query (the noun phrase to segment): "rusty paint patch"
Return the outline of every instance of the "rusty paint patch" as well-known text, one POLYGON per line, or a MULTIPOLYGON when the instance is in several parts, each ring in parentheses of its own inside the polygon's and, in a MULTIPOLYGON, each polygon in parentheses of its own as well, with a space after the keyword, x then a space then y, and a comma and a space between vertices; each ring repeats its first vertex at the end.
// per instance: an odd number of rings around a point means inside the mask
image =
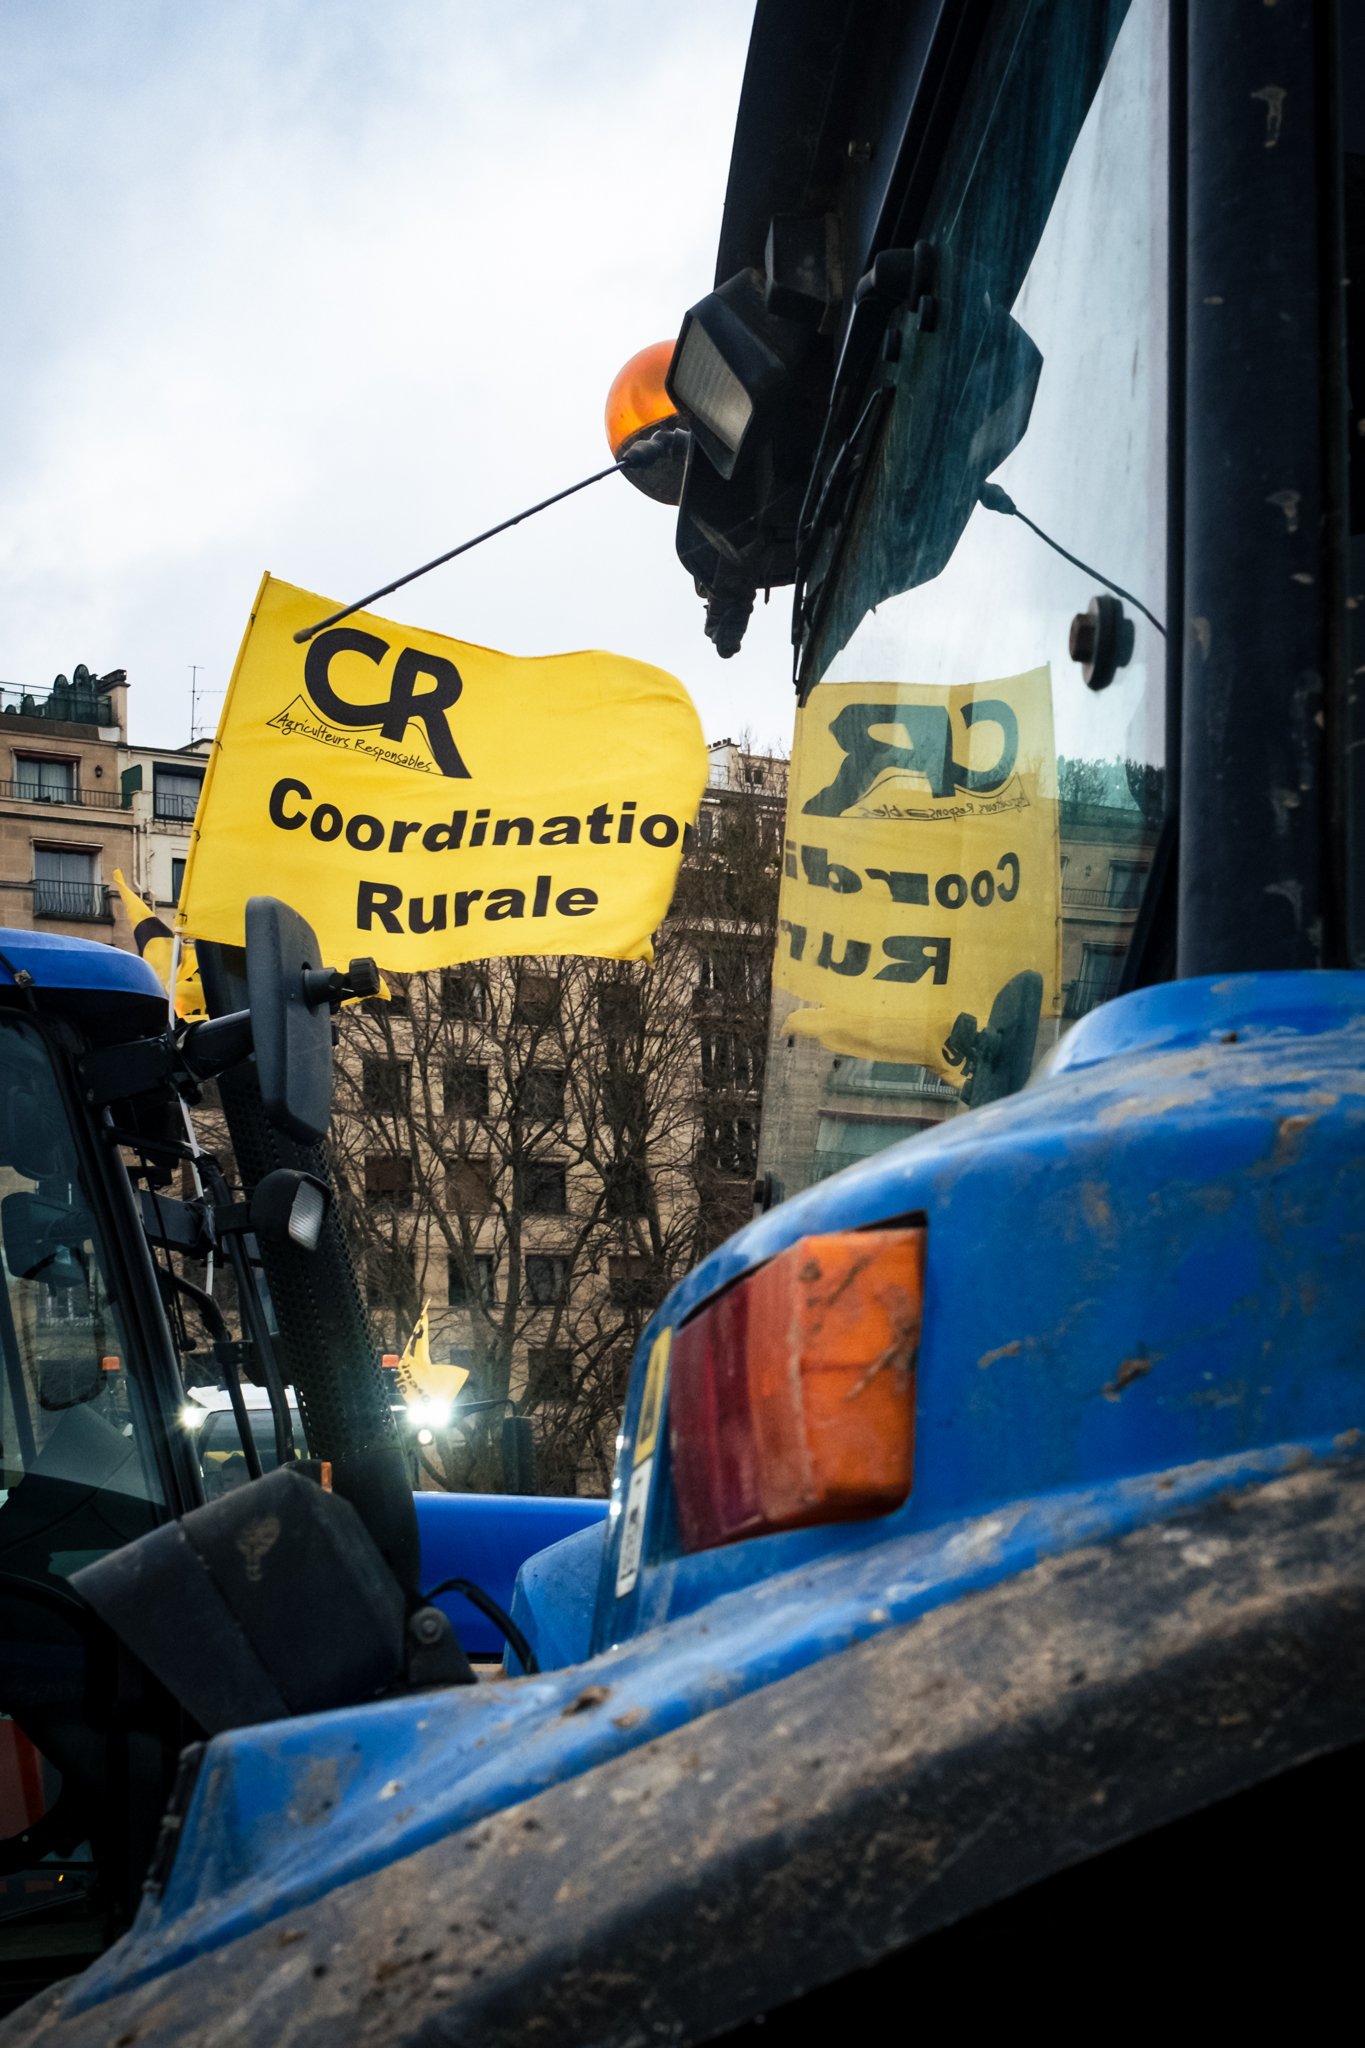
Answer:
POLYGON ((610 1687, 594 1685, 583 1688, 562 1710, 561 1718, 565 1718, 589 1711, 603 1704, 610 1697, 610 1687))
POLYGON ((1276 1170, 1296 1164, 1301 1155, 1306 1134, 1316 1120, 1313 1116, 1303 1114, 1282 1117, 1276 1120, 1274 1146, 1269 1163, 1270 1170, 1276 1170))
POLYGON ((1088 1225, 1097 1235, 1108 1236, 1113 1232, 1113 1211, 1107 1190, 1100 1183, 1088 1181, 1081 1184, 1080 1193, 1082 1208, 1088 1225))
POLYGON ((1109 1401, 1117 1401, 1128 1386, 1143 1378, 1151 1371, 1156 1359, 1141 1353, 1123 1360, 1113 1378, 1103 1389, 1104 1398, 1109 1401))

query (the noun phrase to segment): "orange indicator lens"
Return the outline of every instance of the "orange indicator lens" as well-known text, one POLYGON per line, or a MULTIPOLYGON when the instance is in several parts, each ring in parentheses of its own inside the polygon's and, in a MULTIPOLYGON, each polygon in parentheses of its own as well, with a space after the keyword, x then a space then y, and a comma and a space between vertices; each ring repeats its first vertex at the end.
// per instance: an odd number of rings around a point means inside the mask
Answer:
POLYGON ((888 1512, 908 1496, 913 1473, 914 1378, 923 1296, 924 1229, 913 1227, 808 1236, 718 1297, 682 1326, 673 1339, 669 1399, 670 1433, 675 1492, 685 1550, 699 1550, 749 1535, 888 1512))
POLYGON ((664 389, 664 378, 674 351, 674 342, 668 341, 651 345, 631 358, 613 380, 606 403, 605 423, 608 442, 613 456, 619 457, 624 447, 637 435, 676 417, 676 408, 664 389))

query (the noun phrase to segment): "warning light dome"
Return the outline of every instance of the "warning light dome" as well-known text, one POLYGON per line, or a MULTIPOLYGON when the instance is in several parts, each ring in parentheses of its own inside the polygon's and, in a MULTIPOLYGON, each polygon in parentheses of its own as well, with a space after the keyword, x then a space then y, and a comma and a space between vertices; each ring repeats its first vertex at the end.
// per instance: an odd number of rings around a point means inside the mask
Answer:
POLYGON ((618 457, 634 436, 676 418, 676 407, 665 391, 664 380, 676 345, 671 341, 663 341, 646 347, 631 358, 613 380, 606 402, 605 421, 607 437, 613 456, 618 457))

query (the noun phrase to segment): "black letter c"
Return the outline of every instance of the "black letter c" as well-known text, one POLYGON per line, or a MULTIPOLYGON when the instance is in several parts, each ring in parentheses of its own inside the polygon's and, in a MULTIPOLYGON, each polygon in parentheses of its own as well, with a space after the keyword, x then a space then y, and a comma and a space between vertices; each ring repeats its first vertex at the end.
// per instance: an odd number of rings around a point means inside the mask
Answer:
POLYGON ((290 794, 296 794, 306 800, 311 799, 311 792, 305 783, 292 778, 285 778, 276 783, 270 794, 268 809, 271 821, 282 830, 292 830, 301 827, 305 822, 306 814, 301 811, 291 815, 285 813, 283 807, 284 801, 290 794))
POLYGON ((377 665, 388 652, 388 643, 376 636, 353 628, 342 627, 317 635, 309 645, 305 662, 305 686, 315 705, 325 718, 339 726, 374 728, 385 716, 384 704, 353 705, 338 697, 330 683, 329 670, 331 661, 337 654, 356 651, 377 665))

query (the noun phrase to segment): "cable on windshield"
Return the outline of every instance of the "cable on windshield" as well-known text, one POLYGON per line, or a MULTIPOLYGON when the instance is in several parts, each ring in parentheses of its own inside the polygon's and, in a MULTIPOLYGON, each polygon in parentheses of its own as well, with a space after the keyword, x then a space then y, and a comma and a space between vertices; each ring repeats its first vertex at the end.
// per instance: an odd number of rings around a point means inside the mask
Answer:
POLYGON ((988 482, 979 487, 978 500, 985 509, 1004 515, 1016 517, 1048 546, 1064 559, 1140 612, 1165 639, 1166 629, 1145 604, 1134 595, 1068 551, 1021 512, 1007 492, 1000 485, 988 482))

